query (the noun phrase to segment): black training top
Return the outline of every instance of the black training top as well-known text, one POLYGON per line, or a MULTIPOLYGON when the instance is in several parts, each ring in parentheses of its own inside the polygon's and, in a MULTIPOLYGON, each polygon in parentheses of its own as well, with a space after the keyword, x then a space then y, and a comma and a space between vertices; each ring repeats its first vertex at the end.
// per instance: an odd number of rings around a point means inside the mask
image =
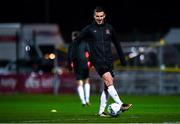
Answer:
POLYGON ((88 68, 87 61, 88 63, 88 61, 85 55, 85 52, 89 52, 89 48, 87 43, 86 42, 82 42, 79 44, 75 43, 77 42, 72 42, 69 47, 68 50, 68 58, 67 56, 69 65, 72 61, 73 62, 75 69, 84 69, 88 68))
POLYGON ((122 65, 126 65, 126 62, 124 58, 124 53, 123 55, 122 49, 119 42, 117 41, 116 34, 113 28, 110 24, 105 23, 101 25, 96 24, 94 21, 92 24, 90 24, 84 28, 81 32, 79 36, 76 40, 79 42, 83 41, 87 41, 89 45, 90 51, 90 60, 91 60, 93 65, 98 66, 102 64, 104 65, 111 66, 113 62, 113 60, 111 48, 111 42, 115 45, 118 54, 122 65))

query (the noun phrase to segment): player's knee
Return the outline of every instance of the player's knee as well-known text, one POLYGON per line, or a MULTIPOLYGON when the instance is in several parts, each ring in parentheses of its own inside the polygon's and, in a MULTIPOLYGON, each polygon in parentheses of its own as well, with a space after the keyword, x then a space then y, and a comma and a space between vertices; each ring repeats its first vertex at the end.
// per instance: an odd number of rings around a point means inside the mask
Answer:
POLYGON ((82 80, 78 80, 77 83, 78 86, 82 86, 83 85, 83 81, 82 80))
POLYGON ((113 84, 106 84, 107 89, 109 89, 107 88, 113 84))
POLYGON ((111 81, 105 81, 104 84, 105 82, 105 87, 109 87, 109 86, 113 85, 113 82, 111 81))
POLYGON ((107 75, 103 75, 103 80, 108 81, 109 80, 109 76, 107 75))
POLYGON ((88 83, 86 84, 90 84, 89 79, 89 78, 88 78, 84 80, 85 84, 88 83))

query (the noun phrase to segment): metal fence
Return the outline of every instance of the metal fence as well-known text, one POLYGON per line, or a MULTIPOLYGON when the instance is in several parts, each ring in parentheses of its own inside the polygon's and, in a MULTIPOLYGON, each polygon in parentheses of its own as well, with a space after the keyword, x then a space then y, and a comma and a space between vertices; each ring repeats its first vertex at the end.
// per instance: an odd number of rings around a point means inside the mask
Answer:
MULTIPOLYGON (((138 94, 142 95, 155 94, 163 95, 180 94, 180 73, 165 72, 159 71, 145 71, 139 70, 141 71, 135 70, 117 71, 117 70, 113 72, 115 73, 114 84, 118 93, 123 94, 138 94)), ((94 72, 92 72, 91 75, 92 92, 101 92, 103 89, 103 83, 100 77, 94 72)))
MULTIPOLYGON (((126 58, 128 58, 128 66, 122 69, 117 66, 115 64, 115 69, 114 74, 115 72, 114 84, 116 88, 119 93, 128 94, 158 94, 162 95, 169 94, 180 94, 180 45, 178 44, 166 44, 162 41, 156 42, 127 42, 122 44, 123 50, 126 54, 126 58)), ((91 77, 92 83, 96 84, 98 88, 93 91, 102 91, 103 87, 103 83, 99 83, 102 82, 102 81, 98 75, 94 72, 92 72, 91 77)), ((116 53, 117 52, 113 52, 115 60, 115 61, 119 61, 119 59, 116 53)))

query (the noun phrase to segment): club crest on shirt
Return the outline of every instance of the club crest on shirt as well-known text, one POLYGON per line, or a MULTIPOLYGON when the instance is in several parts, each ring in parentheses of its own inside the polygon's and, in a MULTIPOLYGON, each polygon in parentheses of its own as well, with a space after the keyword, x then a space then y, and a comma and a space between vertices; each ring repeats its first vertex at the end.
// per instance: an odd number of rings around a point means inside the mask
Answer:
POLYGON ((98 32, 96 31, 98 30, 93 30, 94 33, 98 32))
POLYGON ((111 30, 107 29, 105 30, 106 34, 110 34, 110 31, 111 30))

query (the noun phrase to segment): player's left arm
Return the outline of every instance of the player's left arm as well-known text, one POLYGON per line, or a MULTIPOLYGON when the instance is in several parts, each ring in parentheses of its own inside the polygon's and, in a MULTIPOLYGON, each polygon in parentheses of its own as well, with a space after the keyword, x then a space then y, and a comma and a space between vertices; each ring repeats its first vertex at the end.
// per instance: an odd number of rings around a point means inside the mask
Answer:
POLYGON ((113 27, 112 28, 112 41, 116 49, 120 59, 121 63, 121 65, 126 66, 126 62, 122 48, 120 44, 121 43, 117 41, 117 34, 113 27))
POLYGON ((89 34, 89 26, 85 26, 87 27, 83 28, 78 36, 79 37, 75 37, 77 38, 75 39, 78 45, 79 44, 81 43, 79 42, 86 41, 87 41, 89 34))

